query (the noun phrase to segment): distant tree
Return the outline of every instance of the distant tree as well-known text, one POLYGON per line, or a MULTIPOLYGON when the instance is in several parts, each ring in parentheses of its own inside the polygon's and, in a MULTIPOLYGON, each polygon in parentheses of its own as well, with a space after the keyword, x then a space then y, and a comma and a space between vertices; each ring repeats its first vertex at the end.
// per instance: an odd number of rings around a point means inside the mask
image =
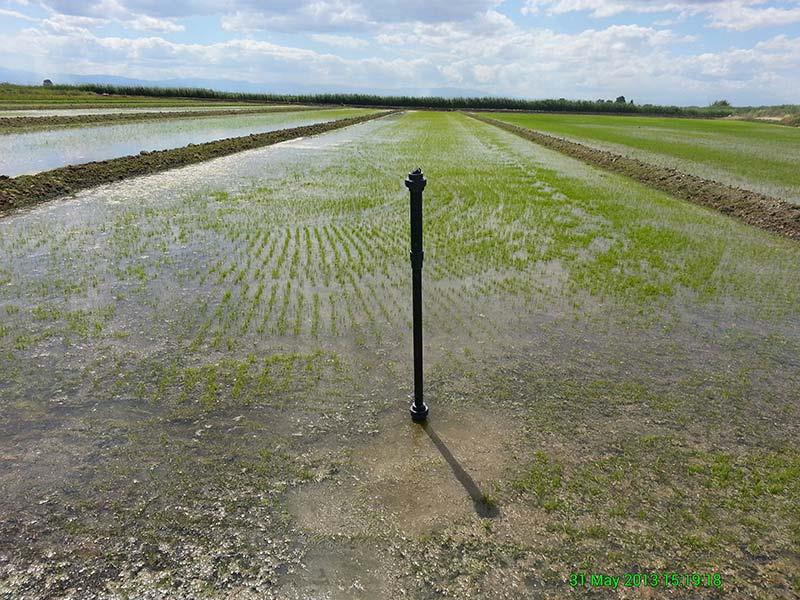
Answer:
POLYGON ((731 106, 729 102, 725 99, 720 99, 715 101, 709 106, 716 108, 727 108, 731 106))
POLYGON ((53 85, 53 82, 49 79, 44 79, 42 85, 45 87, 49 87, 53 85))
POLYGON ((629 102, 630 105, 634 105, 634 101, 632 98, 629 102))
POLYGON ((616 98, 615 102, 623 104, 626 103, 626 100, 624 96, 620 96, 616 98))
POLYGON ((445 110, 474 109, 509 109, 534 111, 630 113, 671 115, 724 116, 729 115, 732 109, 722 107, 690 108, 647 104, 639 105, 616 103, 612 100, 599 99, 595 101, 585 100, 551 99, 527 100, 518 98, 476 97, 445 98, 441 97, 383 96, 349 93, 336 93, 305 95, 229 92, 198 88, 172 88, 133 86, 120 86, 97 84, 84 84, 77 86, 53 85, 61 89, 78 89, 98 94, 215 99, 277 103, 339 105, 370 107, 390 107, 435 108, 445 110))

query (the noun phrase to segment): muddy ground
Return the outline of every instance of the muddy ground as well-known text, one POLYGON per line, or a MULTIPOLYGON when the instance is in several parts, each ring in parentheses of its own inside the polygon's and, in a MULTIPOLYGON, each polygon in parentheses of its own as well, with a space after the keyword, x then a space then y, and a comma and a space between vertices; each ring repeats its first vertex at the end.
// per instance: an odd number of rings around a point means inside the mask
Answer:
POLYGON ((161 151, 143 152, 139 155, 64 167, 40 173, 12 178, 0 175, 0 217, 4 211, 31 205, 61 196, 72 194, 80 190, 127 178, 166 170, 284 141, 295 138, 316 135, 380 117, 386 113, 375 114, 271 132, 221 140, 161 151))
POLYGON ((727 215, 740 219, 749 224, 800 241, 800 206, 754 192, 729 186, 670 168, 662 167, 607 151, 591 148, 585 145, 474 114, 475 118, 504 129, 549 148, 610 171, 624 175, 672 195, 701 205, 713 208, 727 215))

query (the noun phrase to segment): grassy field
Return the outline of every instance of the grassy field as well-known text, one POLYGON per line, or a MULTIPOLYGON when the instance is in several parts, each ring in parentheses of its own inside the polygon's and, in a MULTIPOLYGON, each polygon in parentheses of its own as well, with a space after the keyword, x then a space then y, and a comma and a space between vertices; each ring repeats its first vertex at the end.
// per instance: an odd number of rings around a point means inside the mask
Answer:
POLYGON ((800 204, 800 172, 796 167, 800 159, 800 128, 776 126, 772 124, 732 120, 707 120, 626 116, 491 113, 487 116, 546 133, 566 138, 657 164, 669 166, 696 175, 794 202, 800 204))
POLYGON ((530 598, 661 596, 664 590, 571 589, 571 573, 700 573, 718 575, 719 587, 680 586, 672 597, 792 598, 800 592, 800 412, 795 391, 800 388, 800 246, 538 147, 502 130, 454 113, 411 112, 333 132, 93 190, 0 221, 0 458, 0 592, 15 598, 77 597, 286 598, 530 598), (411 383, 407 172, 419 165, 426 173, 424 283, 427 399, 432 411, 427 429, 411 424, 407 413, 411 383))
POLYGON ((57 107, 68 108, 99 108, 158 107, 186 107, 232 105, 236 103, 230 100, 222 102, 212 100, 116 95, 107 95, 71 88, 62 89, 58 88, 47 88, 39 86, 23 86, 4 83, 0 83, 0 110, 10 109, 53 108, 57 107))

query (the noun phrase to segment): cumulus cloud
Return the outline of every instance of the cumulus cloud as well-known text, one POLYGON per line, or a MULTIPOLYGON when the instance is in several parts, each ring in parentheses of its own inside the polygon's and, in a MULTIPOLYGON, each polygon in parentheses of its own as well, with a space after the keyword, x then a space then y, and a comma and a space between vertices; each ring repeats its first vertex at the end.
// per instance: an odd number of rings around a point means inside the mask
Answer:
POLYGON ((125 14, 146 15, 162 19, 168 19, 200 15, 218 15, 224 31, 249 33, 258 31, 306 32, 357 31, 383 24, 421 22, 435 22, 462 21, 500 5, 503 0, 463 0, 456 2, 449 0, 274 0, 267 2, 256 0, 177 0, 173 2, 164 2, 157 0, 41 0, 45 5, 57 12, 69 15, 119 17, 125 14))
POLYGON ((309 31, 363 31, 375 25, 360 5, 336 0, 332 2, 324 1, 312 3, 299 3, 286 11, 277 11, 274 7, 269 10, 238 10, 231 14, 224 15, 221 20, 222 29, 229 32, 279 31, 284 32, 309 31))
POLYGON ((37 21, 37 19, 24 14, 18 11, 0 8, 0 15, 6 17, 19 19, 29 21, 37 21))
POLYGON ((91 17, 58 14, 53 14, 47 18, 40 21, 41 26, 51 32, 59 34, 88 34, 91 28, 98 27, 107 24, 110 20, 91 17))
POLYGON ((124 27, 138 31, 162 33, 173 33, 185 30, 184 26, 168 19, 144 13, 133 11, 121 0, 100 0, 96 2, 78 2, 71 0, 49 0, 42 4, 50 13, 49 22, 57 22, 82 27, 97 27, 113 22, 118 23, 124 27))
MULTIPOLYGON (((508 7, 496 0, 466 0, 460 3, 441 0, 390 0, 371 2, 352 0, 274 0, 267 4, 254 0, 177 0, 168 4, 151 0, 40 0, 50 13, 43 19, 27 16, 19 25, 29 27, 0 38, 0 55, 7 57, 5 66, 25 69, 34 64, 51 72, 120 75, 145 79, 193 78, 246 80, 269 88, 272 82, 377 88, 464 87, 490 94, 532 97, 632 97, 638 102, 702 102, 739 92, 743 97, 764 96, 780 101, 796 100, 796 89, 800 88, 800 38, 785 34, 735 47, 698 45, 695 38, 668 26, 597 21, 592 29, 565 32, 536 26, 537 21, 508 13, 508 7), (220 25, 213 38, 198 35, 195 43, 177 43, 174 34, 190 23, 182 18, 198 14, 214 15, 220 25), (108 25, 121 25, 129 30, 112 37, 106 33, 108 25), (275 43, 289 38, 291 44, 275 43)), ((585 11, 601 20, 620 13, 666 13, 674 17, 693 13, 708 26, 738 29, 791 17, 789 3, 775 8, 754 0, 671 2, 667 0, 527 0, 526 11, 539 13, 585 11)))
POLYGON ((148 31, 166 33, 180 32, 185 30, 184 26, 173 22, 169 20, 157 18, 146 15, 139 15, 124 21, 132 28, 139 31, 148 31))
POLYGON ((103 73, 150 79, 174 78, 178 73, 182 77, 239 79, 268 84, 272 81, 316 82, 320 84, 340 84, 344 82, 357 86, 408 84, 436 76, 436 69, 424 59, 343 58, 334 54, 322 53, 308 49, 249 39, 238 39, 212 44, 193 44, 177 43, 155 36, 137 38, 101 37, 85 32, 58 32, 51 29, 31 29, 0 39, 0 54, 19 57, 13 67, 22 68, 28 67, 31 56, 44 68, 54 70, 69 64, 72 71, 80 74, 103 73))
POLYGON ((763 7, 756 8, 744 2, 733 2, 729 3, 720 3, 717 9, 710 13, 710 23, 712 27, 743 31, 761 27, 785 26, 794 23, 800 22, 800 3, 791 8, 763 7))
POLYGON ((710 27, 742 31, 760 27, 779 26, 800 22, 800 2, 792 0, 781 6, 767 6, 764 0, 691 0, 679 2, 659 0, 526 0, 522 10, 523 15, 535 15, 543 12, 547 14, 562 14, 572 12, 587 12, 595 18, 608 18, 624 13, 673 13, 684 19, 691 16, 701 15, 705 16, 710 27))
POLYGON ((313 34, 309 37, 314 41, 335 47, 347 48, 352 49, 361 48, 369 45, 369 42, 363 39, 349 36, 325 34, 313 34))
MULTIPOLYGON (((463 0, 457 3, 450 0, 273 0, 268 3, 257 0, 177 0, 170 2, 155 0, 41 0, 42 4, 54 12, 67 15, 117 19, 136 29, 167 33, 182 30, 173 19, 199 15, 214 15, 219 17, 223 30, 232 33, 253 33, 261 31, 327 33, 365 32, 397 24, 420 23, 436 24, 465 22, 496 10, 503 5, 503 0, 463 0)), ((624 13, 639 14, 664 13, 678 20, 698 16, 704 17, 709 27, 743 31, 755 28, 777 26, 800 22, 800 0, 788 0, 778 5, 759 0, 525 0, 521 13, 528 15, 585 12, 596 18, 611 18, 624 13)), ((662 22, 671 22, 675 19, 663 19, 662 22)))

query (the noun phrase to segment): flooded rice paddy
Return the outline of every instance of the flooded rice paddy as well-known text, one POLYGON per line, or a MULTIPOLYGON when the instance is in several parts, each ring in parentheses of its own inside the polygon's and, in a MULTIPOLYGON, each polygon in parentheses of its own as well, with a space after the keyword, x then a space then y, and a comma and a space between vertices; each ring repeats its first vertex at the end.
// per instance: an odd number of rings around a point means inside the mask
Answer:
POLYGON ((595 597, 596 591, 569 588, 574 569, 622 573, 636 569, 721 573, 723 588, 673 590, 674 597, 792 596, 800 569, 800 417, 795 392, 800 386, 800 288, 797 245, 578 163, 463 115, 421 112, 394 115, 333 132, 98 188, 0 219, 0 486, 0 593, 16 598, 431 598, 595 597), (418 165, 426 173, 424 299, 427 400, 433 412, 426 430, 406 418, 411 391, 407 173, 418 165))
MULTIPOLYGON (((72 116, 118 114, 131 114, 161 112, 200 112, 212 110, 251 110, 259 108, 259 105, 226 104, 222 103, 212 105, 194 106, 190 105, 180 106, 145 106, 133 108, 116 108, 112 106, 105 108, 73 108, 13 109, 0 110, 0 118, 27 117, 72 116)), ((271 108, 289 108, 289 105, 262 105, 271 108)))
POLYGON ((737 120, 722 119, 718 120, 598 115, 513 114, 496 112, 492 117, 587 145, 723 183, 800 204, 800 172, 796 167, 800 158, 800 128, 737 120))
POLYGON ((0 135, 0 175, 14 177, 24 174, 31 174, 69 165, 120 157, 146 151, 162 150, 227 138, 249 135, 333 120, 370 112, 358 109, 335 109, 328 110, 254 114, 192 119, 182 119, 60 129, 0 135))

